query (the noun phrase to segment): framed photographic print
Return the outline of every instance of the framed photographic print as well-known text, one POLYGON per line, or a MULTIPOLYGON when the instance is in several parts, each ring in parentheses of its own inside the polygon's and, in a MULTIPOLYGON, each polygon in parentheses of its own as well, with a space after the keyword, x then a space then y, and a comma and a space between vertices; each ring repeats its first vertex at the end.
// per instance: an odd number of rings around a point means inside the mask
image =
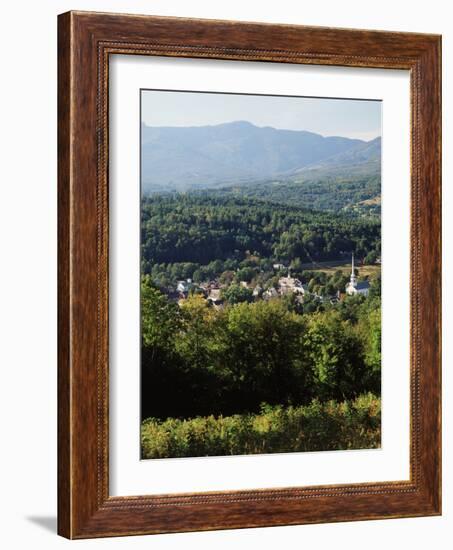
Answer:
POLYGON ((440 479, 440 151, 440 37, 432 35, 79 12, 59 15, 59 534, 77 538, 433 515, 441 514, 440 479))

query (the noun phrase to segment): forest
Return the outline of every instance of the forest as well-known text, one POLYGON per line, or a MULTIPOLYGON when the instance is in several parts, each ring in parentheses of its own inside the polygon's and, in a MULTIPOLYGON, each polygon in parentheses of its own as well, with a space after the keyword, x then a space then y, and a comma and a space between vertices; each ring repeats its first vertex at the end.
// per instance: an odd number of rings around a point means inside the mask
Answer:
POLYGON ((198 191, 200 195, 207 194, 226 198, 231 196, 236 197, 240 196, 280 204, 290 205, 313 210, 329 212, 340 212, 352 215, 356 213, 370 217, 379 218, 380 214, 380 174, 361 173, 342 175, 335 173, 326 175, 325 170, 321 172, 314 170, 298 177, 290 179, 286 178, 241 185, 237 186, 225 186, 214 191, 198 191))
POLYGON ((215 192, 205 193, 170 194, 144 197, 142 203, 141 242, 142 273, 152 275, 153 279, 164 286, 173 283, 180 278, 205 279, 220 276, 224 273, 249 268, 256 274, 269 271, 273 262, 281 262, 299 273, 304 263, 341 259, 349 261, 352 252, 366 261, 373 262, 381 255, 380 219, 352 216, 330 212, 315 211, 293 206, 239 196, 221 196, 215 192))
POLYGON ((377 218, 313 210, 246 197, 205 193, 162 194, 142 198, 142 273, 141 296, 142 337, 142 458, 154 458, 380 447, 381 328, 380 276, 360 276, 360 265, 375 264, 380 256, 380 224, 377 218), (327 273, 316 269, 316 262, 350 261, 352 251, 358 260, 357 280, 366 280, 370 291, 365 295, 347 296, 344 290, 349 277, 339 269, 327 273), (296 285, 283 293, 281 283, 296 285))

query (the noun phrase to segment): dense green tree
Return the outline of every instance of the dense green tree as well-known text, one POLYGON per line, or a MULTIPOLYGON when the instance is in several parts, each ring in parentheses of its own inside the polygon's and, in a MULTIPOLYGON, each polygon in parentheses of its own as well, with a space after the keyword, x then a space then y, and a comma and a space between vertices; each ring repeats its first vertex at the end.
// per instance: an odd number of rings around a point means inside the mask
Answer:
POLYGON ((247 397, 245 404, 252 396, 253 402, 283 403, 300 397, 304 392, 308 395, 310 388, 307 382, 309 370, 305 361, 303 348, 301 344, 305 328, 304 318, 289 311, 280 300, 272 300, 268 302, 260 301, 251 305, 244 303, 226 310, 225 349, 229 350, 225 356, 228 360, 227 364, 235 383, 242 387, 247 397))
POLYGON ((202 296, 193 294, 187 298, 183 303, 181 307, 182 319, 182 329, 175 343, 175 349, 184 359, 196 369, 210 368, 211 360, 211 341, 215 333, 215 311, 211 308, 206 300, 202 296))
POLYGON ((141 329, 143 346, 152 349, 171 349, 174 343, 175 336, 181 327, 181 318, 180 311, 177 305, 168 301, 165 295, 164 295, 152 285, 149 275, 142 278, 141 291, 141 314, 142 322, 141 329))
POLYGON ((378 259, 378 254, 376 250, 372 250, 365 256, 364 261, 365 264, 372 264, 376 263, 377 257, 378 259))
POLYGON ((257 273, 255 269, 251 267, 250 267, 245 266, 238 270, 235 276, 235 280, 238 282, 244 281, 247 282, 251 282, 257 273))
POLYGON ((235 284, 231 284, 222 294, 223 298, 230 304, 232 305, 244 302, 253 302, 253 295, 251 290, 241 285, 235 284))
POLYGON ((365 366, 363 360, 363 344, 349 321, 343 321, 337 312, 333 311, 324 314, 314 315, 310 320, 305 342, 306 347, 313 366, 315 379, 317 383, 318 395, 321 399, 329 399, 342 400, 355 397, 360 393, 361 380, 365 374, 365 366))

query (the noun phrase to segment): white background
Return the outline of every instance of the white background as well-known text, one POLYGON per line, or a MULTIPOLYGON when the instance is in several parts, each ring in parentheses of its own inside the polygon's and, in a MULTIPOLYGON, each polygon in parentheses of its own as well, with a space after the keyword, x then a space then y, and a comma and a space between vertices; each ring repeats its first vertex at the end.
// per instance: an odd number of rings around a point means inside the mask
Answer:
POLYGON ((50 549, 73 545, 83 548, 171 548, 202 549, 258 546, 262 548, 295 547, 378 549, 408 546, 415 550, 430 547, 443 550, 452 547, 447 537, 453 526, 452 430, 453 398, 446 399, 453 391, 453 377, 448 366, 453 360, 452 342, 447 337, 453 322, 452 277, 453 263, 452 220, 448 214, 453 206, 453 163, 444 158, 444 272, 451 276, 444 279, 444 513, 442 517, 259 529, 70 542, 55 535, 56 497, 56 65, 56 14, 69 9, 76 9, 248 20, 315 25, 443 33, 444 93, 444 152, 452 151, 453 123, 451 108, 453 62, 453 25, 448 2, 439 0, 404 2, 385 0, 371 4, 353 0, 308 2, 281 0, 277 2, 232 0, 220 3, 199 0, 125 1, 44 1, 38 2, 9 2, 2 5, 1 33, 2 75, 0 110, 1 161, 0 166, 1 197, 0 210, 2 260, 0 274, 1 355, 0 416, 1 420, 0 489, 1 545, 8 549, 29 547, 50 549))
POLYGON ((134 56, 113 56, 110 71, 110 189, 110 368, 110 495, 130 495, 297 486, 409 479, 409 302, 410 116, 409 71, 337 67, 332 68, 283 64, 165 58, 134 56), (368 450, 197 458, 181 460, 139 460, 140 394, 140 308, 139 302, 140 276, 140 211, 140 151, 139 134, 140 122, 139 87, 153 88, 260 93, 319 96, 329 91, 340 97, 378 98, 382 100, 383 170, 382 247, 382 325, 383 368, 382 385, 382 449, 368 450))

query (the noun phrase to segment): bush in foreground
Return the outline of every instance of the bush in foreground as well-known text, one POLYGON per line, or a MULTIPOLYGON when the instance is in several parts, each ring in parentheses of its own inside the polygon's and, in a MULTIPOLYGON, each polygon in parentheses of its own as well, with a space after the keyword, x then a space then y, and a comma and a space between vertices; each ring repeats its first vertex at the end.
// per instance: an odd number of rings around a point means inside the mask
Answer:
POLYGON ((224 417, 207 416, 184 420, 172 418, 162 421, 152 418, 143 421, 141 429, 141 439, 142 459, 160 458, 235 455, 284 452, 293 452, 380 448, 381 429, 380 399, 371 394, 365 394, 354 400, 341 402, 331 401, 324 403, 314 400, 310 405, 297 407, 287 407, 263 405, 259 414, 243 414, 224 417))

